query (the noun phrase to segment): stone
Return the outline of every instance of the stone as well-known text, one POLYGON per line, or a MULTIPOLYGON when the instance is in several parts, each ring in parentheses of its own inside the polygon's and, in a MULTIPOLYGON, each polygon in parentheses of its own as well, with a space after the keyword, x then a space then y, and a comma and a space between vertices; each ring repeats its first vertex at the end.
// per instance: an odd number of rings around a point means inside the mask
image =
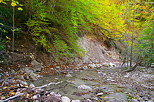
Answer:
POLYGON ((34 84, 30 83, 29 87, 32 88, 36 87, 35 86, 34 84))
POLYGON ((82 89, 92 91, 92 88, 89 86, 85 85, 81 85, 77 87, 80 89, 82 89))
POLYGON ((21 68, 21 72, 32 73, 33 73, 33 72, 32 68, 28 67, 23 67, 25 68, 21 68))
POLYGON ((66 96, 62 96, 61 99, 62 102, 71 102, 71 100, 66 96))
POLYGON ((116 64, 112 63, 109 63, 109 66, 112 67, 116 67, 116 64))
POLYGON ((68 73, 66 76, 67 77, 72 77, 72 75, 68 73))
POLYGON ((22 72, 27 73, 22 77, 26 80, 36 80, 41 77, 41 76, 35 73, 34 72, 32 68, 30 67, 24 67, 26 68, 22 68, 21 71, 22 72))
POLYGON ((102 64, 95 64, 97 68, 101 68, 102 66, 102 64))
POLYGON ((124 75, 125 78, 128 78, 130 75, 130 73, 126 73, 128 74, 124 75))
POLYGON ((109 98, 106 98, 106 101, 109 102, 128 102, 127 97, 127 95, 123 93, 111 93, 113 94, 109 94, 107 97, 109 98))
POLYGON ((109 63, 103 63, 102 65, 106 67, 109 67, 110 66, 109 63))
POLYGON ((34 59, 31 63, 32 67, 34 71, 41 71, 42 67, 43 68, 42 64, 35 60, 34 59))
POLYGON ((39 96, 35 95, 31 98, 35 100, 39 98, 37 97, 39 96))
POLYGON ((40 75, 33 73, 29 73, 29 75, 31 79, 32 80, 36 80, 41 77, 40 75))
POLYGON ((60 66, 56 66, 57 70, 58 69, 62 68, 60 66))
POLYGON ((88 99, 87 98, 86 102, 92 102, 92 100, 88 99))
POLYGON ((93 68, 97 67, 96 66, 94 63, 93 64, 89 64, 88 67, 93 68))
POLYGON ((97 93, 97 96, 101 96, 105 93, 97 93))
POLYGON ((83 69, 87 70, 88 68, 88 66, 84 66, 83 69))
POLYGON ((24 81, 19 81, 22 83, 20 84, 27 85, 28 85, 28 83, 24 81))
POLYGON ((80 100, 73 100, 70 102, 80 102, 80 100))
POLYGON ((15 95, 21 94, 19 93, 21 92, 16 92, 16 94, 15 95))
POLYGON ((149 101, 145 101, 148 102, 153 102, 154 100, 147 100, 149 101))
POLYGON ((140 102, 136 99, 132 99, 132 102, 140 102))
POLYGON ((151 68, 154 68, 154 63, 151 63, 151 68))

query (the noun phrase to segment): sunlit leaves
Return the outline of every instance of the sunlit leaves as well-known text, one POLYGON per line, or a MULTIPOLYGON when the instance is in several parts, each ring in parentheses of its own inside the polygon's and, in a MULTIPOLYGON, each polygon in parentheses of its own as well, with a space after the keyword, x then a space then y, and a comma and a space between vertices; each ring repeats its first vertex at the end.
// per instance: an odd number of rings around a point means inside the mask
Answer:
POLYGON ((2 0, 0 0, 0 3, 4 1, 2 0))
POLYGON ((22 11, 23 9, 20 7, 18 7, 18 10, 22 11))
POLYGON ((103 33, 109 38, 118 39, 118 37, 120 37, 121 38, 123 33, 124 33, 125 30, 123 29, 126 29, 125 26, 124 22, 125 23, 124 19, 122 15, 123 15, 122 11, 125 7, 123 5, 119 5, 113 4, 115 3, 109 0, 102 1, 98 0, 94 0, 98 3, 93 7, 92 5, 92 12, 97 19, 96 21, 98 21, 95 23, 104 29, 110 30, 111 31, 110 34, 103 33), (120 35, 121 33, 121 36, 116 36, 116 35, 120 35), (115 34, 115 37, 114 35, 115 34))
POLYGON ((13 3, 12 1, 11 6, 17 6, 17 5, 14 1, 13 3))

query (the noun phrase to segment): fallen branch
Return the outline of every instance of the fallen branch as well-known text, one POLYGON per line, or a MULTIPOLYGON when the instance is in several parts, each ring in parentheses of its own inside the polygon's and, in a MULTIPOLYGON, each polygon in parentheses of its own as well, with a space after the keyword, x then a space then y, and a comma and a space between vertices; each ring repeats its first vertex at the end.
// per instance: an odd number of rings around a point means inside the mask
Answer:
POLYGON ((15 95, 4 100, 1 101, 3 102, 8 102, 8 101, 16 98, 24 94, 25 93, 20 93, 16 95, 15 95))
MULTIPOLYGON (((42 86, 38 87, 34 87, 33 89, 35 90, 36 89, 40 89, 46 87, 50 85, 56 85, 62 83, 63 81, 59 82, 56 83, 52 82, 42 86)), ((8 101, 16 98, 24 94, 25 93, 20 93, 16 95, 15 95, 4 100, 1 101, 3 102, 8 102, 8 101)))
POLYGON ((63 81, 59 82, 56 83, 52 82, 48 84, 38 87, 33 88, 35 89, 40 89, 46 87, 50 85, 56 85, 62 83, 63 81))

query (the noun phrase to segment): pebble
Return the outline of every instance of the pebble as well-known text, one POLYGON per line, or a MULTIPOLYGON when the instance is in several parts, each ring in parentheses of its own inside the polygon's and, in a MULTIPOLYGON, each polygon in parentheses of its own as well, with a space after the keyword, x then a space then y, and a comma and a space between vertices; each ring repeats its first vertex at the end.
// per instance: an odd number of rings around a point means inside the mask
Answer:
POLYGON ((28 85, 28 83, 24 81, 21 81, 22 84, 27 85, 28 85))
POLYGON ((101 96, 105 93, 98 93, 97 96, 101 96))
POLYGON ((128 73, 123 77, 127 78, 131 75, 128 73))
POLYGON ((66 96, 62 96, 61 98, 62 102, 71 102, 71 100, 66 96))
POLYGON ((132 102, 140 102, 136 99, 132 99, 132 102))
POLYGON ((36 87, 35 86, 34 84, 30 83, 29 87, 32 88, 36 87))

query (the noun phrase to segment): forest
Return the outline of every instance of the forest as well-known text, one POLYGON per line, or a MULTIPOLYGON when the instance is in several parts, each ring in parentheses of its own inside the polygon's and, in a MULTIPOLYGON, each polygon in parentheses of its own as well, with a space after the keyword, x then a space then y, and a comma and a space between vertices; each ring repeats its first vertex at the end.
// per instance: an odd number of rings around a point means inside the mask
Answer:
POLYGON ((32 102, 153 102, 154 98, 152 98, 154 86, 154 68, 154 4, 153 0, 0 0, 0 101, 5 102, 26 102, 24 101, 32 102))

